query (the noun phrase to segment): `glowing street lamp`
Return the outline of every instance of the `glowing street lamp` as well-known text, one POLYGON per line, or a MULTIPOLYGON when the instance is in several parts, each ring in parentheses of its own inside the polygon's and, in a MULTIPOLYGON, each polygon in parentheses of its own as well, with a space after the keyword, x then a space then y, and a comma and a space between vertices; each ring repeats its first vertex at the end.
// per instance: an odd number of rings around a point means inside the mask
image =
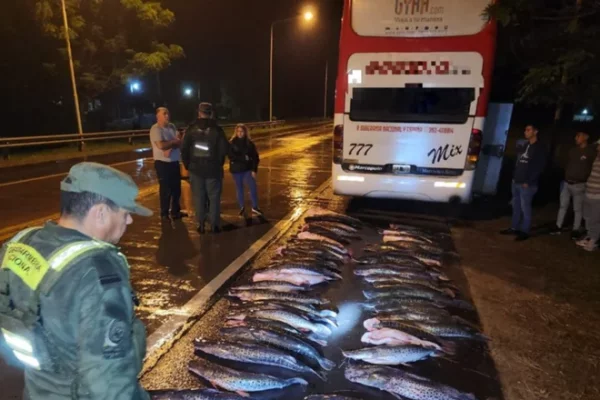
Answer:
POLYGON ((280 23, 289 22, 301 18, 308 23, 312 21, 315 17, 314 13, 307 9, 304 13, 296 16, 281 20, 275 21, 271 24, 270 52, 270 86, 269 117, 269 121, 273 121, 273 61, 274 39, 274 28, 276 24, 280 23))
POLYGON ((141 83, 137 81, 134 81, 130 83, 130 91, 132 94, 137 93, 141 91, 141 83))
POLYGON ((193 93, 193 92, 192 88, 188 87, 187 86, 184 90, 184 95, 187 97, 191 97, 193 93))

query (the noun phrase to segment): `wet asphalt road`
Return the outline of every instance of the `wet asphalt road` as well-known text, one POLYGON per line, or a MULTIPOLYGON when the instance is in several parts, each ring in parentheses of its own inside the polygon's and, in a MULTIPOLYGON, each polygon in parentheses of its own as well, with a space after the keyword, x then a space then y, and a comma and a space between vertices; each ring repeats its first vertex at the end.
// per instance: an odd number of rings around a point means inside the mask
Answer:
MULTIPOLYGON (((306 197, 331 176, 331 128, 328 124, 302 132, 288 135, 274 133, 255 141, 262 158, 258 173, 259 203, 269 222, 252 221, 252 225, 247 226, 247 221, 239 217, 234 184, 230 174, 226 171, 222 201, 222 215, 225 232, 218 235, 200 235, 196 233, 193 218, 187 218, 180 222, 164 223, 156 216, 149 218, 136 218, 119 244, 130 262, 132 282, 140 300, 140 306, 137 311, 151 333, 170 316, 181 312, 180 308, 195 294, 306 197)), ((0 187, 0 218, 3 228, 50 216, 57 212, 59 204, 59 183, 63 176, 60 171, 47 170, 49 174, 61 174, 56 176, 0 187)), ((123 155, 115 155, 116 168, 132 175, 143 191, 153 193, 157 182, 152 160, 143 158, 122 162, 123 155)), ((20 372, 7 368, 0 359, 0 386, 7 389, 2 398, 19 398, 22 388, 20 372)), ((188 182, 182 181, 182 208, 192 211, 191 192, 188 182)), ((154 193, 143 198, 142 203, 156 212, 159 206, 158 196, 154 193)), ((110 164, 112 160, 104 158, 102 162, 110 164)))

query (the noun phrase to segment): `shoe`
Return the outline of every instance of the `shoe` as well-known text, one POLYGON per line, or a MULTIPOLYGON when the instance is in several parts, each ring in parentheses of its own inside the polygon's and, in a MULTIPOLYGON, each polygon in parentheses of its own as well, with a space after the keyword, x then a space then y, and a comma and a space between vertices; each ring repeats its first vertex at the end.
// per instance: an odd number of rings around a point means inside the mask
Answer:
POLYGON ((584 236, 583 232, 582 232, 579 230, 573 230, 571 234, 571 239, 576 241, 582 239, 584 236))
POLYGON ((205 234, 205 228, 204 224, 202 224, 197 227, 197 232, 200 234, 205 234))
POLYGON ((562 228, 557 226, 556 226, 550 230, 549 233, 551 235, 561 235, 562 231, 562 228))
POLYGON ((524 241, 529 239, 529 234, 523 232, 519 232, 517 235, 517 238, 516 236, 515 241, 519 242, 524 241))
POLYGON ((242 217, 243 216, 245 215, 245 207, 242 207, 240 210, 238 215, 242 217))
POLYGON ((179 213, 172 214, 171 217, 174 220, 179 220, 183 218, 188 217, 188 214, 183 212, 179 212, 179 213))
POLYGON ((582 249, 589 252, 592 252, 598 249, 598 245, 594 242, 591 240, 589 240, 586 245, 582 246, 582 249))
POLYGON ((500 234, 505 235, 518 235, 519 233, 520 232, 512 228, 510 228, 500 231, 500 234))
POLYGON ((591 238, 587 237, 581 240, 576 241, 576 245, 581 247, 585 247, 586 246, 591 242, 591 238))
POLYGON ((161 214, 160 218, 164 220, 166 219, 170 219, 169 215, 167 214, 161 214))
POLYGON ((214 234, 218 234, 222 232, 222 229, 219 227, 213 227, 212 232, 214 234))
POLYGON ((252 209, 252 213, 258 215, 258 216, 262 216, 265 214, 257 207, 253 207, 252 209))

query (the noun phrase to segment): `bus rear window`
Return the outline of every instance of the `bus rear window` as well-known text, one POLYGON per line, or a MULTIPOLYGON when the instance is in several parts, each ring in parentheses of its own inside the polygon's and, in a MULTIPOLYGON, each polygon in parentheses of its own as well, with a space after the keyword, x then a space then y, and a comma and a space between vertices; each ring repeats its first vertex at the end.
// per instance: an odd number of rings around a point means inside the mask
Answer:
POLYGON ((408 87, 406 88, 354 88, 350 108, 350 119, 354 121, 375 122, 431 123, 465 124, 469 116, 470 106, 475 98, 475 88, 434 88, 408 87))

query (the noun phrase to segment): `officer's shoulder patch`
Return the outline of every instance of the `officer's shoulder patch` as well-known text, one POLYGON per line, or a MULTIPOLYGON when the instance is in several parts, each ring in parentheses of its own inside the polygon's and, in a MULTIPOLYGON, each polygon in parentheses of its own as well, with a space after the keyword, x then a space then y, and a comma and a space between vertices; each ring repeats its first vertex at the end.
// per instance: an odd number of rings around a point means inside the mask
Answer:
POLYGON ((103 356, 107 359, 113 359, 124 358, 128 350, 131 346, 131 332, 126 322, 118 319, 112 319, 107 326, 103 346, 103 356))
POLYGON ((33 290, 36 290, 49 269, 48 261, 36 250, 31 246, 21 243, 9 243, 6 248, 1 265, 2 269, 9 269, 14 273, 28 286, 33 290))

